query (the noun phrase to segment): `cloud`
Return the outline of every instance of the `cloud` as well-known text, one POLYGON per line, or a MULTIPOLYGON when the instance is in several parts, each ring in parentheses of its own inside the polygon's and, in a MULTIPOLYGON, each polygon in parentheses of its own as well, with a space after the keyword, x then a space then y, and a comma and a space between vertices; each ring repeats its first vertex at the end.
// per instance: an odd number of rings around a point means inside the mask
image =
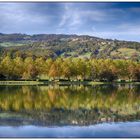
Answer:
POLYGON ((119 25, 117 29, 123 31, 124 31, 128 33, 139 35, 140 35, 140 23, 132 23, 134 24, 130 23, 132 24, 128 23, 124 23, 120 25, 119 25))
POLYGON ((83 24, 89 20, 92 21, 100 21, 105 20, 106 15, 105 11, 100 10, 96 9, 95 8, 91 10, 92 9, 88 10, 88 9, 85 10, 75 7, 75 5, 68 3, 64 5, 64 9, 63 13, 65 14, 63 14, 59 24, 59 27, 67 26, 69 27, 82 25, 83 24))
POLYGON ((74 10, 76 9, 72 9, 75 7, 71 6, 74 4, 67 3, 69 4, 64 4, 64 8, 61 19, 59 25, 59 27, 66 26, 64 25, 70 26, 74 26, 81 23, 81 20, 79 14, 74 10))
POLYGON ((0 27, 0 32, 18 32, 16 31, 21 32, 29 30, 29 31, 42 28, 42 26, 48 26, 50 24, 53 17, 48 11, 49 10, 47 6, 44 8, 47 8, 42 10, 40 6, 39 7, 35 4, 29 3, 7 3, 5 4, 0 4, 0 20, 1 18, 0 27))
POLYGON ((20 3, 0 3, 0 32, 9 33, 13 33, 13 32, 33 34, 36 33, 53 33, 76 34, 84 34, 102 37, 108 38, 112 38, 133 39, 140 40, 138 37, 140 34, 140 21, 139 17, 140 11, 140 5, 132 4, 132 6, 127 3, 99 3, 94 2, 86 3, 87 2, 79 3, 74 3, 70 2, 64 3, 56 3, 58 2, 50 3, 25 3, 27 2, 20 3))
POLYGON ((115 39, 133 41, 140 41, 140 24, 133 24, 124 23, 120 24, 118 26, 114 26, 114 28, 110 28, 113 30, 106 30, 102 27, 103 28, 98 28, 95 26, 93 26, 90 30, 81 32, 79 32, 76 34, 83 35, 88 35, 95 36, 108 39, 115 39))

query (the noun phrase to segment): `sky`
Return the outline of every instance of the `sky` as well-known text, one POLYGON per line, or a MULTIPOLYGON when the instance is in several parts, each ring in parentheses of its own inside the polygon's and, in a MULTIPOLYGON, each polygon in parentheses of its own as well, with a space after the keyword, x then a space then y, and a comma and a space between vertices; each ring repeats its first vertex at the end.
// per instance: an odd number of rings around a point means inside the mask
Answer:
POLYGON ((110 39, 117 39, 121 40, 140 41, 140 3, 126 2, 104 2, 100 3, 94 2, 82 2, 78 3, 74 2, 53 2, 35 3, 18 2, 16 3, 0 2, 0 33, 14 33, 37 34, 67 34, 88 35, 110 39))

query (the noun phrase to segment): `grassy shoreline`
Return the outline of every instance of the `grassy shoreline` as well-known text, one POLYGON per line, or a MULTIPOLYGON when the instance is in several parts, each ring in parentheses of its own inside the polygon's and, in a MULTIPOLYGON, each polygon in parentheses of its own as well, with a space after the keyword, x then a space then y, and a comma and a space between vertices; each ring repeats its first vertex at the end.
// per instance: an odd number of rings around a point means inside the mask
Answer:
POLYGON ((0 85, 36 85, 43 84, 43 82, 35 81, 0 81, 0 85))
POLYGON ((9 80, 5 81, 0 81, 0 85, 91 85, 89 86, 96 85, 111 84, 140 84, 140 82, 135 82, 129 81, 131 82, 127 81, 121 82, 116 81, 112 82, 107 82, 91 81, 56 81, 58 82, 54 81, 20 81, 9 80))

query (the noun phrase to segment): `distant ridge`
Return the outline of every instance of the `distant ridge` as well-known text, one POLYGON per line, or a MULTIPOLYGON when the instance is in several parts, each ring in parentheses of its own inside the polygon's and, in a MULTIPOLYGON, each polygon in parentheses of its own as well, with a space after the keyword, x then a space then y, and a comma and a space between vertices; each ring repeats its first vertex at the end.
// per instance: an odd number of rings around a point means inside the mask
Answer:
POLYGON ((0 52, 2 56, 8 54, 9 54, 13 57, 14 57, 18 54, 25 57, 27 56, 42 57, 48 58, 53 57, 51 58, 62 57, 70 57, 91 58, 102 58, 121 59, 130 59, 139 60, 140 58, 140 43, 135 41, 122 41, 118 40, 106 39, 101 38, 87 35, 82 35, 70 34, 72 35, 64 34, 38 34, 30 35, 17 33, 9 34, 0 33, 0 52))

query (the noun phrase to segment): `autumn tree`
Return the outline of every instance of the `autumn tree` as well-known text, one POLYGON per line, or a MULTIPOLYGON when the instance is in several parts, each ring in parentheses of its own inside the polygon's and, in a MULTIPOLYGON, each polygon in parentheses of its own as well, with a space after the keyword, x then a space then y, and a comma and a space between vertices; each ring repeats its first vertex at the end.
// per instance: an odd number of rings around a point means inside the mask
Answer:
POLYGON ((22 78, 25 79, 36 79, 38 75, 38 71, 36 67, 32 58, 30 57, 29 57, 25 59, 24 64, 24 72, 22 78))
POLYGON ((9 57, 11 56, 6 56, 6 58, 5 56, 1 62, 2 72, 3 76, 4 74, 7 78, 8 79, 12 79, 15 74, 14 69, 14 65, 13 60, 9 57))
POLYGON ((22 77, 24 70, 24 63, 22 58, 20 57, 16 57, 13 61, 14 65, 14 69, 13 70, 15 74, 15 75, 18 79, 22 77))

